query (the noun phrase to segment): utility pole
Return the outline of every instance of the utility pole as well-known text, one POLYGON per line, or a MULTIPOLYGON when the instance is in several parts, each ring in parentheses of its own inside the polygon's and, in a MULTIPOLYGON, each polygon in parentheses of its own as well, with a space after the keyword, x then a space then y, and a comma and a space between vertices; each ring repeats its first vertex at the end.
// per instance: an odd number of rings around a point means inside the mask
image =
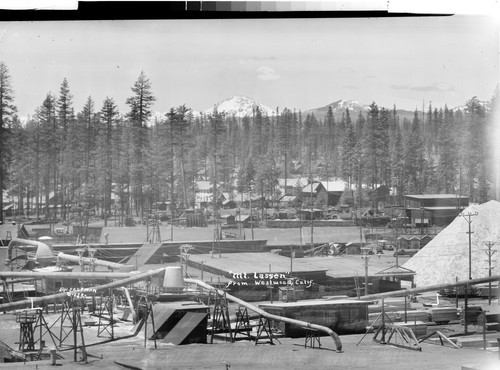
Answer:
POLYGON ((421 218, 420 222, 421 220, 420 227, 420 233, 422 236, 423 232, 424 218, 424 208, 422 203, 421 208, 421 218))
POLYGON ((471 230, 472 217, 476 216, 479 214, 477 212, 473 213, 468 212, 470 213, 464 214, 459 214, 467 221, 468 225, 468 232, 465 232, 468 234, 469 250, 469 280, 473 279, 472 278, 472 274, 471 269, 472 271, 471 254, 471 234, 473 233, 471 230))
POLYGON ((362 254, 362 259, 364 259, 365 267, 365 295, 367 295, 369 294, 368 289, 368 264, 370 257, 370 255, 365 251, 363 255, 362 254))
MULTIPOLYGON (((492 248, 495 243, 493 242, 485 242, 485 243, 488 248, 488 250, 484 250, 488 256, 488 276, 491 277, 492 266, 492 256, 496 253, 496 249, 492 251, 492 248)), ((491 287, 491 282, 489 282, 488 285, 488 305, 491 305, 491 298, 492 294, 491 287)))
MULTIPOLYGON (((252 187, 250 184, 249 189, 249 196, 250 214, 250 218, 251 230, 252 240, 254 240, 254 232, 253 217, 252 198, 252 187)), ((241 219, 241 214, 240 217, 240 222, 242 222, 241 219)), ((261 201, 262 203, 262 198, 261 201)))
POLYGON ((302 204, 300 204, 299 207, 299 228, 300 236, 299 234, 300 246, 300 250, 302 253, 303 249, 303 238, 302 221, 302 204))
POLYGON ((311 194, 310 192, 311 200, 311 215, 310 213, 311 221, 311 251, 313 248, 313 234, 314 230, 313 221, 314 217, 313 202, 313 182, 312 173, 310 174, 310 178, 311 194))
POLYGON ((400 267, 399 266, 399 243, 398 239, 399 223, 399 216, 396 221, 394 229, 395 233, 395 241, 394 245, 396 260, 396 268, 400 267))
POLYGON ((359 226, 360 238, 361 249, 362 248, 364 247, 363 243, 362 230, 361 213, 358 209, 358 216, 357 214, 359 226))
MULTIPOLYGON (((469 213, 465 214, 459 214, 468 222, 468 230, 467 235, 468 233, 469 249, 469 280, 473 279, 472 278, 472 274, 471 269, 472 271, 471 256, 471 236, 472 232, 471 229, 472 217, 477 216, 477 212, 473 213, 469 213)), ((469 284, 465 284, 464 303, 464 331, 467 335, 468 327, 467 329, 468 324, 468 320, 467 316, 468 312, 468 296, 469 284)))

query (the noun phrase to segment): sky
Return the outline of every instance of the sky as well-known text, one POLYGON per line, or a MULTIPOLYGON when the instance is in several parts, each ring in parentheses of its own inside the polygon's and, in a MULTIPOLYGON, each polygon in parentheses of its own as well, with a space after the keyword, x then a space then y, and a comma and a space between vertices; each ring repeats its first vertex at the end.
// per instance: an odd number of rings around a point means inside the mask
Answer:
POLYGON ((161 113, 182 104, 197 111, 209 109, 218 102, 235 95, 247 96, 271 108, 309 109, 325 106, 337 100, 356 100, 365 105, 374 101, 380 106, 410 110, 447 105, 451 108, 463 105, 475 95, 481 100, 490 100, 499 79, 499 49, 498 18, 476 15, 456 15, 445 17, 278 19, 156 20, 128 21, 0 22, 0 59, 9 67, 15 102, 20 117, 32 116, 50 91, 57 96, 63 79, 68 80, 75 110, 79 112, 90 95, 98 111, 106 97, 113 97, 123 115, 129 110, 125 102, 132 94, 131 88, 142 70, 152 83, 152 91, 157 99, 152 109, 161 113))

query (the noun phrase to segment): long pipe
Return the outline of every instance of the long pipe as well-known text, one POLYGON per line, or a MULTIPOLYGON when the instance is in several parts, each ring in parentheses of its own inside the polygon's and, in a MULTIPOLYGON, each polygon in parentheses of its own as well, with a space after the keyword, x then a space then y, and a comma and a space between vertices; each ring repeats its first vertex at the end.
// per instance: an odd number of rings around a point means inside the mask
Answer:
POLYGON ((36 247, 36 248, 43 247, 41 248, 48 247, 49 249, 53 249, 45 243, 38 241, 26 239, 18 238, 14 238, 9 242, 8 249, 8 256, 9 260, 12 256, 11 257, 12 250, 16 245, 21 246, 27 246, 36 247))
POLYGON ((416 294, 425 292, 434 291, 446 288, 454 287, 464 285, 473 285, 495 281, 500 281, 500 275, 494 275, 494 276, 461 281, 456 282, 452 283, 447 283, 418 288, 413 288, 375 294, 367 295, 360 297, 361 300, 371 300, 392 297, 406 296, 412 294, 416 294))
POLYGON ((157 275, 163 274, 166 268, 162 268, 141 273, 125 279, 98 286, 92 287, 88 289, 79 289, 68 292, 58 293, 41 297, 36 297, 29 300, 25 300, 4 304, 0 304, 0 310, 4 310, 21 309, 31 305, 32 304, 42 304, 48 302, 64 301, 68 299, 73 295, 80 293, 85 294, 89 294, 89 289, 97 291, 96 292, 128 285, 148 278, 157 275))
POLYGON ((123 287, 123 290, 124 292, 129 305, 130 310, 131 310, 133 321, 135 324, 137 317, 134 307, 133 302, 130 295, 129 291, 127 288, 123 287))
POLYGON ((132 265, 126 265, 118 263, 106 261, 94 258, 82 257, 72 255, 63 253, 62 251, 57 254, 57 258, 68 261, 73 262, 79 263, 81 262, 85 264, 92 264, 108 267, 109 269, 123 271, 123 272, 132 271, 136 268, 132 265))
POLYGON ((13 278, 24 278, 28 279, 41 278, 53 278, 76 279, 102 279, 106 278, 113 279, 124 279, 129 277, 134 276, 134 272, 79 272, 44 272, 28 271, 22 272, 17 271, 13 272, 0 272, 0 279, 13 278))
POLYGON ((221 295, 225 295, 227 299, 247 308, 251 310, 268 319, 279 321, 295 325, 302 327, 305 327, 324 332, 330 335, 334 342, 335 343, 337 352, 342 352, 342 345, 341 341, 339 337, 334 331, 329 328, 325 326, 314 324, 307 322, 271 314, 251 304, 240 299, 215 288, 210 285, 198 280, 194 279, 189 279, 187 278, 183 280, 188 283, 192 283, 202 287, 209 290, 214 290, 221 295))

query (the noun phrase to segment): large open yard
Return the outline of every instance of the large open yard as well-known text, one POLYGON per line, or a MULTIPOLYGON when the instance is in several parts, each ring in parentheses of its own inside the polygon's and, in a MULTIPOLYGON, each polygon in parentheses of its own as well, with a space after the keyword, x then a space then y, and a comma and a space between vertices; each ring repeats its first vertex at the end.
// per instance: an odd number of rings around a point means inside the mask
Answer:
MULTIPOLYGON (((253 230, 253 237, 251 228, 241 229, 241 235, 247 239, 251 239, 268 240, 267 244, 271 246, 296 245, 302 244, 305 245, 311 243, 311 226, 300 228, 281 229, 275 228, 257 228, 253 230)), ((160 235, 162 241, 183 241, 206 240, 213 240, 214 236, 214 230, 213 226, 203 227, 173 227, 173 233, 169 225, 165 224, 160 226, 160 235)), ((105 243, 105 235, 108 234, 108 243, 127 243, 134 242, 138 243, 146 240, 148 232, 151 233, 152 229, 144 225, 138 225, 129 227, 118 227, 110 226, 103 228, 99 242, 105 243)), ((339 226, 335 227, 314 227, 312 242, 317 243, 335 242, 340 243, 355 242, 359 242, 360 238, 360 231, 358 227, 350 226, 339 226)), ((18 225, 7 224, 0 225, 0 239, 5 239, 7 235, 7 230, 11 232, 12 237, 17 237, 18 225)), ((240 230, 236 228, 222 231, 223 236, 226 232, 234 234, 240 235, 240 230)), ((92 226, 103 226, 103 222, 92 224, 92 226)), ((26 228, 30 233, 31 225, 26 225, 26 228)), ((58 225, 54 228, 63 227, 62 225, 58 225)))
MULTIPOLYGON (((279 246, 292 244, 298 245, 302 242, 303 245, 311 243, 311 227, 306 228, 302 228, 302 236, 299 228, 283 229, 267 229, 261 228, 253 230, 253 238, 251 229, 242 229, 241 234, 247 239, 252 239, 267 240, 269 245, 274 245, 279 246)), ((359 242, 360 235, 359 228, 346 226, 348 227, 322 227, 314 228, 313 233, 313 243, 320 243, 333 242, 346 243, 352 241, 359 242)), ((173 229, 173 238, 170 227, 166 226, 160 226, 160 233, 162 241, 172 240, 177 241, 210 240, 214 239, 214 227, 191 228, 183 227, 177 227, 173 229)), ((104 229, 101 238, 101 242, 106 233, 109 233, 108 240, 110 243, 123 242, 140 242, 146 240, 147 230, 146 226, 136 226, 132 227, 108 227, 104 229)), ((226 231, 240 236, 239 229, 231 229, 226 231)), ((221 232, 224 236, 225 231, 221 232)))

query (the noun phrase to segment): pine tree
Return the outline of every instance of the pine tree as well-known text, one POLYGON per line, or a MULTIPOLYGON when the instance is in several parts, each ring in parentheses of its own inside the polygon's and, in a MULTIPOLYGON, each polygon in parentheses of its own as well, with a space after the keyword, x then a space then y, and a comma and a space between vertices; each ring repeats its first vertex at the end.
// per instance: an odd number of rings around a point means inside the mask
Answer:
POLYGON ((283 158, 283 163, 285 183, 285 191, 286 193, 288 176, 287 167, 288 163, 292 137, 291 138, 292 124, 292 120, 293 118, 292 113, 289 109, 285 108, 282 112, 279 118, 278 123, 278 139, 279 149, 283 158))
POLYGON ((366 180, 372 189, 379 183, 380 165, 379 150, 380 152, 379 143, 380 134, 379 129, 380 124, 379 115, 379 109, 375 102, 372 102, 365 127, 363 144, 363 156, 364 160, 367 164, 366 169, 366 180))
POLYGON ((24 208, 24 196, 28 198, 29 192, 30 173, 29 170, 29 148, 25 145, 18 146, 17 143, 27 143, 27 134, 16 115, 14 117, 9 130, 9 134, 7 142, 7 146, 13 148, 9 152, 9 168, 10 166, 9 181, 11 190, 11 194, 17 196, 17 216, 21 216, 21 213, 24 208))
POLYGON ((353 183, 355 170, 356 160, 356 151, 357 139, 353 128, 351 123, 345 125, 346 126, 342 143, 342 175, 343 179, 347 182, 349 190, 351 189, 353 183))
POLYGON ((62 216, 64 220, 66 217, 65 212, 66 208, 65 206, 67 202, 65 198, 67 177, 70 177, 74 190, 76 179, 74 175, 76 168, 74 161, 74 157, 80 154, 73 145, 75 140, 71 136, 68 142, 68 133, 71 129, 70 126, 74 121, 74 116, 72 104, 72 96, 69 87, 69 83, 65 77, 60 87, 59 97, 57 101, 57 108, 56 108, 58 124, 61 130, 61 136, 59 140, 60 146, 59 150, 60 158, 57 159, 58 163, 60 180, 59 179, 60 189, 56 189, 55 195, 58 203, 62 205, 62 216))
MULTIPOLYGON (((487 131, 492 132, 498 137, 499 133, 498 120, 500 116, 500 101, 499 86, 497 85, 495 89, 492 97, 490 101, 490 111, 488 117, 488 126, 487 131)), ((498 145, 496 145, 491 149, 490 153, 493 153, 492 158, 495 158, 490 161, 490 165, 489 167, 490 171, 493 175, 492 181, 494 185, 493 190, 493 199, 500 200, 500 161, 496 160, 500 157, 500 150, 498 145)))
POLYGON ((418 113, 415 109, 414 117, 409 130, 405 135, 403 141, 404 143, 403 156, 405 172, 405 179, 408 179, 408 186, 406 190, 409 192, 420 193, 424 191, 423 175, 425 163, 424 163, 422 134, 420 124, 421 122, 418 116, 418 113))
POLYGON ((190 132, 190 122, 188 119, 189 110, 184 104, 170 111, 168 116, 171 121, 172 137, 172 142, 174 149, 174 154, 178 161, 179 165, 183 199, 183 208, 188 209, 187 200, 187 188, 185 172, 185 161, 186 153, 191 141, 190 132))
POLYGON ((336 124, 335 120, 331 106, 329 106, 325 120, 325 133, 323 136, 324 145, 323 143, 325 174, 327 179, 329 178, 331 173, 336 174, 338 158, 338 155, 341 151, 339 147, 339 140, 336 133, 336 124))
POLYGON ((130 120, 133 130, 133 147, 134 151, 131 166, 131 174, 133 197, 136 214, 140 211, 142 214, 143 200, 142 187, 144 183, 144 169, 143 156, 146 145, 147 147, 146 138, 147 124, 152 114, 151 107, 156 99, 152 93, 151 88, 151 83, 142 70, 138 79, 132 88, 133 96, 129 97, 126 101, 130 108, 127 118, 130 120))
POLYGON ((472 201, 480 202, 486 200, 484 195, 488 193, 486 175, 486 169, 481 167, 485 166, 486 154, 485 150, 487 143, 485 132, 486 117, 485 109, 476 96, 466 102, 465 125, 465 137, 467 140, 464 146, 464 155, 463 159, 465 166, 469 196, 472 201), (475 187, 475 181, 479 178, 479 186, 475 187))
POLYGON ((5 185, 5 180, 8 169, 8 164, 6 160, 7 156, 6 148, 6 144, 8 128, 11 123, 16 112, 16 108, 13 102, 14 97, 13 94, 13 90, 11 84, 11 77, 7 66, 4 62, 0 62, 0 223, 3 223, 3 193, 5 185))
POLYGON ((43 176, 42 180, 45 199, 45 214, 46 218, 50 218, 49 211, 50 190, 53 189, 53 195, 57 194, 57 182, 58 166, 57 160, 59 153, 60 132, 56 118, 56 98, 50 93, 48 93, 44 101, 38 110, 37 115, 37 119, 39 120, 40 136, 40 142, 45 144, 41 146, 43 176))
MULTIPOLYGON (((214 108, 213 112, 208 116, 209 122, 209 131, 210 145, 212 153, 212 159, 213 173, 212 177, 213 189, 213 198, 214 216, 217 221, 218 218, 217 199, 219 178, 218 163, 221 156, 222 149, 222 139, 225 135, 227 129, 225 123, 224 118, 224 114, 219 112, 214 108)), ((257 112, 259 111, 257 108, 257 112)))
POLYGON ((104 205, 103 203, 105 226, 107 226, 107 219, 111 212, 111 201, 113 178, 113 170, 114 164, 112 152, 114 141, 114 136, 116 133, 115 125, 116 126, 119 113, 118 109, 113 99, 109 97, 106 97, 100 112, 100 120, 98 140, 98 149, 100 153, 98 155, 99 161, 100 177, 102 181, 102 185, 104 198, 104 205))
POLYGON ((455 134, 456 130, 454 123, 453 113, 446 105, 444 111, 441 108, 438 113, 437 109, 433 115, 433 121, 439 128, 437 135, 434 139, 437 151, 438 158, 437 173, 439 189, 441 189, 446 193, 454 192, 454 188, 458 161, 457 139, 455 134))
POLYGON ((263 136, 263 120, 262 113, 259 107, 255 106, 253 110, 253 117, 251 129, 252 135, 252 143, 253 151, 256 155, 260 155, 264 153, 263 136))
POLYGON ((396 114, 396 107, 394 107, 392 113, 392 117, 390 133, 390 160, 392 184, 397 190, 397 204, 402 204, 402 198, 406 192, 406 188, 407 182, 403 152, 403 141, 401 131, 400 123, 396 114))
POLYGON ((32 182, 32 191, 34 194, 34 204, 32 204, 37 221, 40 217, 41 205, 41 186, 40 182, 41 176, 41 150, 39 122, 37 119, 30 119, 26 124, 26 129, 27 139, 26 146, 30 149, 27 155, 30 160, 30 165, 29 169, 32 182))

